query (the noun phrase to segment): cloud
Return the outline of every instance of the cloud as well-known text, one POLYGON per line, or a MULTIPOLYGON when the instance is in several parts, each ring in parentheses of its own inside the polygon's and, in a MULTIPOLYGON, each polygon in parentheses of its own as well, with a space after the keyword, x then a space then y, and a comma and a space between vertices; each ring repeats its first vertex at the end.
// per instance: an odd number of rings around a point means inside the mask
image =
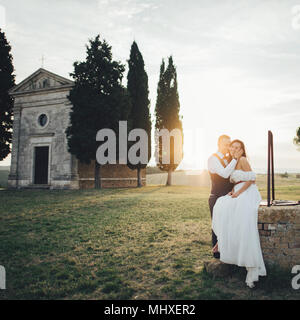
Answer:
POLYGON ((99 0, 98 5, 101 10, 105 10, 107 12, 105 12, 109 18, 118 18, 123 17, 131 19, 133 17, 138 15, 147 10, 158 9, 159 5, 153 3, 153 1, 146 1, 128 0, 124 0, 120 1, 116 0, 99 0))

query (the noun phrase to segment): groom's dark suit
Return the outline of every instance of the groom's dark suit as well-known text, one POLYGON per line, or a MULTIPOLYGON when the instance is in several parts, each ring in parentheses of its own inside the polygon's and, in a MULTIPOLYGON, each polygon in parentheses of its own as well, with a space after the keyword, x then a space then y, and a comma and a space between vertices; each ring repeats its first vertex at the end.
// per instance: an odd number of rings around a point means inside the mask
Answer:
MULTIPOLYGON (((209 206, 211 215, 211 219, 213 215, 213 208, 218 198, 227 194, 232 190, 234 184, 231 183, 229 179, 230 174, 232 173, 235 167, 236 162, 234 158, 227 167, 224 160, 224 156, 219 152, 212 155, 209 159, 208 164, 209 172, 211 179, 211 193, 209 199, 209 206), (219 167, 221 163, 222 167, 219 167)), ((217 241, 217 238, 215 234, 212 229, 212 246, 216 246, 215 245, 217 241)), ((214 258, 220 258, 220 253, 214 253, 214 258)))

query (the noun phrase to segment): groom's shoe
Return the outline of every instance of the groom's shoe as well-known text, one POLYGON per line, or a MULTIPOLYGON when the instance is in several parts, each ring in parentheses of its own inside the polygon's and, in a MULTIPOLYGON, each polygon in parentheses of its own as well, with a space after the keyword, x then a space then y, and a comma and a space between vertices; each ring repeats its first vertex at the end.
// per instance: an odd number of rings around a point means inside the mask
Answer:
POLYGON ((217 252, 213 253, 214 258, 219 259, 220 259, 220 252, 217 252))

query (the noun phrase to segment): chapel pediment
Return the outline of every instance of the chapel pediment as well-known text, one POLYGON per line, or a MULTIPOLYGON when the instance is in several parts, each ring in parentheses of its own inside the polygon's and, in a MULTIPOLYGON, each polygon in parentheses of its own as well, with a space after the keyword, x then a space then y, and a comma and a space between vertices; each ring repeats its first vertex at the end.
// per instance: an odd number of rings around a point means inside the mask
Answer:
POLYGON ((40 68, 30 76, 25 79, 17 85, 10 90, 10 94, 14 95, 15 94, 37 91, 53 89, 71 86, 75 83, 73 81, 53 73, 42 68, 40 68))

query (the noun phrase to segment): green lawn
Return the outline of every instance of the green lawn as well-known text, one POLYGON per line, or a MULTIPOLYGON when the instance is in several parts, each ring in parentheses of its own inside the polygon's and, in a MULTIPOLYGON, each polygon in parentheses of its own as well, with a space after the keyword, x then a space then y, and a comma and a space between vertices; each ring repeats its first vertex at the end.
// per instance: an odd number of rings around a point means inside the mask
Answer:
MULTIPOLYGON (((245 284, 245 271, 242 267, 233 278, 223 279, 213 279, 203 269, 203 261, 211 258, 210 230, 211 224, 207 201, 209 189, 205 187, 171 186, 150 186, 139 189, 71 190, 58 191, 54 190, 0 190, 0 265, 5 266, 7 275, 7 290, 0 290, 0 299, 300 299, 300 292, 292 289, 290 283, 293 274, 279 270, 272 270, 268 277, 262 278, 255 289, 248 289, 245 284)), ((300 184, 281 184, 277 191, 278 197, 285 199, 300 199, 300 184)), ((264 179, 259 183, 264 196, 264 179)))

